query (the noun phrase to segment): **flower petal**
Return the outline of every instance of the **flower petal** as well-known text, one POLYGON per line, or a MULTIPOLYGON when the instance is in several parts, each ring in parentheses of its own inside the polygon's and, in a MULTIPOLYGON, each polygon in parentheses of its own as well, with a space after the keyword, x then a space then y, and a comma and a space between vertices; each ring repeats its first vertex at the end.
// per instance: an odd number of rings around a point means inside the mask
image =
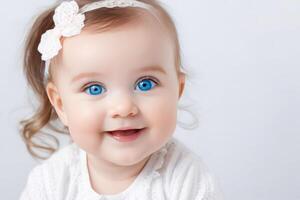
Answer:
POLYGON ((71 23, 67 26, 63 28, 61 32, 63 36, 68 37, 73 36, 79 34, 80 34, 81 30, 84 26, 84 22, 85 16, 83 14, 79 14, 75 16, 72 22, 73 23, 71 23))
POLYGON ((58 52, 62 47, 60 41, 60 36, 57 29, 51 29, 47 31, 41 36, 41 40, 40 43, 38 47, 38 51, 42 54, 42 60, 45 60, 43 61, 50 59, 56 55, 58 54, 58 52))
POLYGON ((70 1, 72 2, 62 2, 60 6, 59 6, 55 9, 55 13, 53 17, 54 22, 56 27, 61 28, 63 28, 71 23, 76 15, 78 14, 79 10, 79 8, 76 2, 74 1, 70 1))

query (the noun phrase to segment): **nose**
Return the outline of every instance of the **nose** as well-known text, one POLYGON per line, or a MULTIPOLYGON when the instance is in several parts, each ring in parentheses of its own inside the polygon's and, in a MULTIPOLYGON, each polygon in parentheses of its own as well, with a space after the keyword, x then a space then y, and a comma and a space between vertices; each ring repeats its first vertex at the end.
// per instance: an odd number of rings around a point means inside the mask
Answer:
POLYGON ((133 102, 132 96, 122 94, 124 95, 118 95, 113 97, 115 98, 111 98, 111 104, 109 113, 112 118, 116 118, 119 117, 123 118, 126 117, 130 117, 135 116, 138 112, 138 108, 134 101, 133 102))

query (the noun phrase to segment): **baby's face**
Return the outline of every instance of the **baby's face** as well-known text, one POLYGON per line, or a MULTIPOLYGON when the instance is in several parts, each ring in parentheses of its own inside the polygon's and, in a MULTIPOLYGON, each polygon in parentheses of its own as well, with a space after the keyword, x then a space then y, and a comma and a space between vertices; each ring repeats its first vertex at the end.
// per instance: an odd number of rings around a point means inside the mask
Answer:
POLYGON ((177 116, 177 105, 179 98, 180 83, 184 83, 184 77, 177 78, 174 62, 174 49, 172 42, 167 33, 163 31, 155 21, 149 21, 142 24, 128 25, 102 33, 93 33, 84 31, 79 35, 64 40, 60 64, 55 66, 55 84, 49 83, 47 89, 48 95, 62 122, 68 127, 73 141, 89 154, 102 160, 106 160, 121 165, 132 165, 145 158, 165 144, 172 135, 176 126, 177 116), (120 142, 105 132, 128 126, 135 128, 146 128, 144 132, 135 140, 127 142, 120 142))

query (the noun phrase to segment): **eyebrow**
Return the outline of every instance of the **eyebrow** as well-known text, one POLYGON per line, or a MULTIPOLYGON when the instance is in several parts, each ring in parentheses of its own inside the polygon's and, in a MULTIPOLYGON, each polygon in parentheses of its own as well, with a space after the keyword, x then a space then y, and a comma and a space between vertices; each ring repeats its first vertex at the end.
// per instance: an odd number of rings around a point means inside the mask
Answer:
MULTIPOLYGON (((164 68, 158 65, 149 65, 151 66, 147 66, 137 69, 137 72, 148 72, 152 71, 153 73, 153 71, 163 73, 161 74, 166 74, 166 71, 163 69, 164 68)), ((96 72, 84 72, 82 73, 81 73, 75 76, 71 81, 71 82, 75 82, 83 78, 88 77, 99 76, 103 74, 96 72)))

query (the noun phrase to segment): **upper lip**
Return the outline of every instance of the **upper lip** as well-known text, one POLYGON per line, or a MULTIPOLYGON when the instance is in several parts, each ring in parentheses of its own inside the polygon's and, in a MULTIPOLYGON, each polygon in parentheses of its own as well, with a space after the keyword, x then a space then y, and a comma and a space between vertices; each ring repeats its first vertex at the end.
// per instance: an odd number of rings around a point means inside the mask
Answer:
POLYGON ((128 127, 122 127, 114 130, 110 130, 106 132, 119 131, 129 130, 140 129, 144 129, 142 128, 128 127))

